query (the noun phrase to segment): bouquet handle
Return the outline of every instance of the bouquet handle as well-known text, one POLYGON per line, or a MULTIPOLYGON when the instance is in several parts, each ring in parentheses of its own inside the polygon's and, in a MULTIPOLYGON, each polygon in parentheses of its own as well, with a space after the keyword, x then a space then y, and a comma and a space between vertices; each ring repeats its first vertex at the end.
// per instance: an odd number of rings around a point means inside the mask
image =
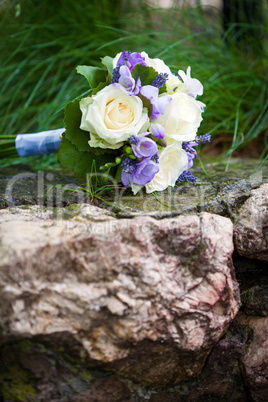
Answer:
POLYGON ((63 128, 47 131, 43 131, 38 133, 28 134, 21 134, 17 135, 15 142, 16 149, 20 157, 40 155, 49 154, 54 152, 58 152, 61 141, 61 134, 66 130, 63 128))

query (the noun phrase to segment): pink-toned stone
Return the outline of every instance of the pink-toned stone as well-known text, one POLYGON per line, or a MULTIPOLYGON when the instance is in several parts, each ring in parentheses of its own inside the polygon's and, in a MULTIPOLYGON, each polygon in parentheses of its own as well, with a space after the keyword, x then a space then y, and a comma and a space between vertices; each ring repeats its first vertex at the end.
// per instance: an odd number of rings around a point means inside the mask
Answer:
POLYGON ((80 344, 81 353, 105 367, 147 385, 159 385, 170 384, 196 376, 201 370, 209 352, 222 335, 238 311, 239 303, 231 256, 233 251, 233 226, 230 219, 207 213, 159 220, 144 216, 131 219, 115 219, 109 213, 94 207, 82 205, 78 215, 66 221, 52 219, 51 213, 41 214, 33 209, 25 210, 16 209, 0 211, 1 222, 0 226, 1 244, 0 287, 2 308, 0 312, 0 336, 2 341, 17 338, 44 336, 48 339, 63 333, 80 344))
POLYGON ((251 191, 251 196, 243 205, 240 209, 238 217, 236 221, 234 232, 234 240, 236 249, 241 256, 268 261, 268 183, 264 183, 260 188, 251 191))

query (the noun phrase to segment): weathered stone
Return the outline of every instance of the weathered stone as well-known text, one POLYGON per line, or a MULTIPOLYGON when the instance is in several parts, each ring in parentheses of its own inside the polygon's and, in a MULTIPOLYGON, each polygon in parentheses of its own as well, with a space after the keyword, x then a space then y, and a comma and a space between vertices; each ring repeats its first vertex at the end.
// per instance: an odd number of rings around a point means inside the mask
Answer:
POLYGON ((268 285, 267 262, 260 260, 256 260, 240 256, 236 253, 233 254, 233 262, 235 267, 237 280, 239 284, 240 293, 242 306, 241 309, 246 315, 268 316, 268 285))
POLYGON ((238 218, 236 219, 234 235, 235 246, 239 254, 246 257, 268 261, 268 183, 264 183, 260 188, 251 191, 251 196, 243 205, 240 209, 239 212, 238 218))
MULTIPOLYGON (((139 193, 134 197, 126 191, 114 192, 104 200, 110 202, 110 209, 116 213, 117 217, 129 217, 143 215, 149 215, 158 219, 166 217, 177 216, 183 214, 194 214, 202 212, 208 212, 235 219, 239 209, 244 202, 249 198, 252 189, 260 187, 263 182, 268 181, 268 170, 266 166, 264 167, 255 174, 258 166, 256 162, 250 162, 243 161, 243 163, 235 163, 230 165, 227 172, 225 166, 217 163, 206 166, 206 176, 200 168, 192 170, 199 180, 195 183, 179 183, 177 187, 157 193, 157 195, 151 194, 139 193)), ((100 205, 105 207, 104 201, 100 205)))
POLYGON ((268 317, 249 317, 240 312, 235 318, 232 324, 225 335, 212 350, 200 375, 194 379, 181 383, 174 387, 169 387, 161 390, 153 389, 151 395, 150 402, 175 401, 200 402, 213 401, 229 402, 227 401, 240 402, 248 401, 257 402, 266 402, 268 393, 268 317))
POLYGON ((249 400, 253 402, 266 402, 267 388, 265 381, 267 377, 267 319, 248 317, 240 313, 235 318, 225 335, 217 343, 208 357, 201 373, 195 378, 183 381, 176 385, 168 385, 161 388, 145 387, 107 371, 101 371, 96 361, 89 361, 85 355, 79 358, 79 344, 70 346, 70 342, 63 333, 51 334, 44 337, 35 337, 30 340, 7 343, 0 347, 0 383, 5 397, 1 398, 4 402, 28 400, 27 402, 47 401, 56 402, 89 402, 93 401, 108 402, 112 401, 131 402, 150 400, 151 402, 174 401, 205 402, 209 401, 234 402, 243 402, 249 400))
POLYGON ((27 340, 14 342, 3 345, 0 349, 0 356, 1 360, 0 369, 0 383, 4 397, 2 400, 0 391, 0 401, 25 401, 29 402, 44 401, 55 402, 94 401, 107 402, 113 400, 122 402, 130 399, 131 394, 126 381, 122 380, 117 376, 110 373, 87 367, 87 361, 74 354, 70 354, 68 347, 64 348, 63 341, 60 348, 56 341, 50 345, 39 338, 39 341, 27 340))
POLYGON ((248 395, 248 391, 244 384, 245 380, 241 368, 241 359, 246 353, 248 346, 252 339, 252 334, 248 327, 238 322, 236 317, 228 331, 212 350, 200 375, 194 379, 182 382, 174 387, 153 390, 150 399, 151 402, 173 401, 205 402, 209 401, 214 402, 218 401, 223 402, 233 401, 234 402, 243 402, 247 400, 248 395))
POLYGON ((248 388, 253 401, 262 402, 266 402, 268 393, 268 317, 260 317, 246 316, 241 314, 238 318, 239 322, 252 330, 252 342, 249 344, 248 349, 242 360, 244 372, 245 382, 248 388))
POLYGON ((240 287, 243 313, 260 317, 246 317, 241 313, 232 321, 238 308, 238 291, 231 260, 231 222, 227 219, 201 212, 206 211, 230 217, 237 227, 256 237, 256 227, 262 237, 268 227, 259 223, 268 210, 260 194, 262 183, 267 182, 267 165, 256 173, 256 162, 230 165, 228 172, 220 164, 205 166, 209 176, 203 176, 201 170, 195 172, 199 182, 182 184, 170 194, 166 191, 158 194, 158 200, 152 195, 128 196, 127 191, 100 193, 99 205, 107 209, 102 209, 89 205, 77 205, 73 202, 92 201, 89 193, 81 192, 80 183, 72 176, 56 172, 35 172, 26 166, 9 167, 0 172, 0 208, 11 207, 0 212, 0 344, 0 401, 54 402, 91 401, 175 401, 184 400, 196 402, 219 401, 266 401, 267 355, 266 351, 268 298, 267 270, 265 258, 265 239, 258 239, 255 245, 245 234, 243 245, 250 246, 250 253, 243 257, 235 253, 233 258, 240 287), (165 217, 172 218, 157 221, 144 215, 149 215, 158 219, 165 217), (189 213, 193 216, 173 217, 189 213), (233 321, 226 334, 219 339, 233 321), (25 206, 18 208, 12 206, 20 204, 25 206), (247 203, 252 206, 246 212, 247 203), (120 217, 135 219, 114 219, 120 217))
MULTIPOLYGON (((252 189, 257 188, 264 182, 268 182, 268 170, 266 165, 256 173, 259 164, 255 161, 234 161, 229 167, 227 172, 225 165, 217 163, 206 166, 207 175, 199 168, 193 169, 193 173, 198 177, 197 183, 181 183, 174 189, 157 193, 157 196, 140 192, 136 197, 125 188, 119 190, 115 189, 96 194, 100 196, 99 205, 113 211, 117 217, 126 218, 141 215, 149 215, 158 219, 166 217, 177 216, 183 214, 193 214, 203 212, 210 212, 235 219, 238 211, 242 204, 249 198, 252 189)), ((82 183, 83 190, 81 190, 81 183, 73 176, 53 171, 49 172, 35 172, 25 165, 18 165, 14 168, 10 167, 0 169, 0 208, 17 205, 63 206, 69 203, 91 201, 91 195, 89 191, 84 191, 86 185, 82 183)))
POLYGON ((166 385, 188 379, 200 373, 209 352, 222 335, 238 311, 238 297, 231 257, 233 249, 232 235, 234 227, 229 219, 206 213, 196 216, 185 216, 157 221, 149 217, 118 220, 96 207, 82 204, 80 214, 67 220, 51 220, 52 210, 44 213, 32 208, 26 209, 13 208, 0 212, 1 258, 0 280, 1 286, 1 316, 0 320, 1 342, 22 338, 41 336, 51 339, 59 333, 63 340, 67 333, 72 340, 68 344, 79 342, 81 352, 97 365, 146 385, 166 385))
POLYGON ((35 172, 27 165, 20 164, 13 167, 9 166, 4 168, 0 168, 0 209, 13 206, 24 205, 55 206, 53 205, 64 206, 70 203, 81 202, 85 202, 88 195, 80 190, 81 183, 75 177, 69 174, 61 174, 55 171, 50 171, 46 172, 42 171, 35 172))

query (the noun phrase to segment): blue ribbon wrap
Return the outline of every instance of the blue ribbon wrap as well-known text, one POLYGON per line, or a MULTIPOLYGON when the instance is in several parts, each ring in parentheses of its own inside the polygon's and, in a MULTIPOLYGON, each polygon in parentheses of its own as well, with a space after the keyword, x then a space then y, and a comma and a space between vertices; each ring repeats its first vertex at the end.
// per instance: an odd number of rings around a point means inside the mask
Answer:
POLYGON ((30 134, 19 134, 16 138, 15 143, 16 149, 20 157, 29 156, 42 155, 57 152, 59 148, 61 141, 60 135, 66 130, 63 128, 59 129, 30 134))

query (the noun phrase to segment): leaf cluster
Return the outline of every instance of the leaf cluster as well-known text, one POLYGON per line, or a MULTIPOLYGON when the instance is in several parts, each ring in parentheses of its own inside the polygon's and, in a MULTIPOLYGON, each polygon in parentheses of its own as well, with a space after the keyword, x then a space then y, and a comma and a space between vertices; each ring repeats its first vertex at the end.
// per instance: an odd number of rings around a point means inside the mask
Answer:
POLYGON ((63 166, 74 172, 77 177, 84 180, 88 174, 96 173, 102 165, 108 162, 112 162, 115 157, 111 150, 98 148, 93 148, 89 146, 88 142, 90 139, 90 133, 80 129, 82 114, 79 107, 79 100, 76 100, 67 104, 65 110, 65 129, 59 150, 58 157, 58 162, 63 166))

